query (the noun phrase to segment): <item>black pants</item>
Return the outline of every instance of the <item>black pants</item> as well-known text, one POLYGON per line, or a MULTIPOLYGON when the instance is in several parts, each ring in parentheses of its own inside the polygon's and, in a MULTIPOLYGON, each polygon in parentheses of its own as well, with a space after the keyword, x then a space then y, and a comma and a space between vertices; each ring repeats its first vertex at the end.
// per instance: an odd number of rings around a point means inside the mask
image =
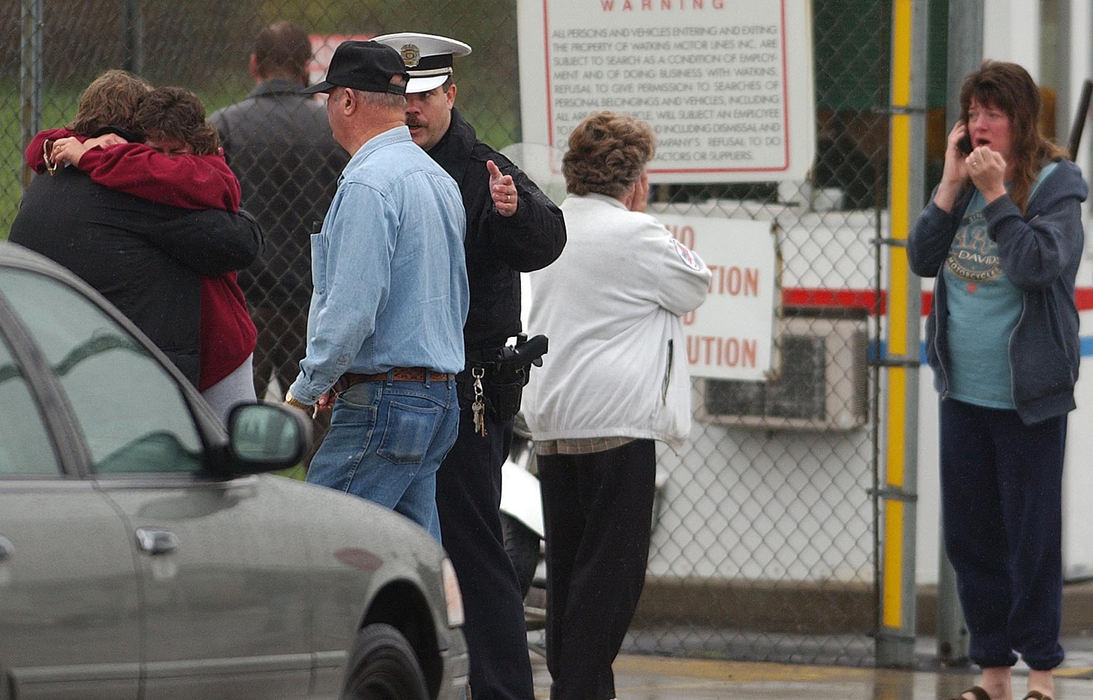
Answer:
POLYGON ((1062 608, 1062 478, 1067 426, 1066 415, 1025 426, 1014 410, 996 410, 947 399, 940 402, 940 445, 941 505, 946 551, 956 574, 958 593, 970 634, 969 656, 980 667, 1013 666, 1019 653, 1030 669, 1049 670, 1061 664, 1065 654, 1059 642, 1062 608))
POLYGON ((469 649, 471 695, 474 700, 533 700, 534 693, 522 599, 514 567, 504 547, 499 514, 501 469, 511 444, 512 421, 498 421, 486 415, 486 437, 474 432, 473 416, 468 403, 461 400, 459 435, 437 474, 436 495, 444 546, 455 568, 463 598, 466 621, 463 629, 469 649))
POLYGON ((544 509, 548 584, 546 640, 548 668, 552 677, 552 700, 607 700, 615 697, 613 665, 635 611, 645 579, 655 487, 655 446, 653 440, 636 440, 614 449, 590 454, 537 456, 544 509))

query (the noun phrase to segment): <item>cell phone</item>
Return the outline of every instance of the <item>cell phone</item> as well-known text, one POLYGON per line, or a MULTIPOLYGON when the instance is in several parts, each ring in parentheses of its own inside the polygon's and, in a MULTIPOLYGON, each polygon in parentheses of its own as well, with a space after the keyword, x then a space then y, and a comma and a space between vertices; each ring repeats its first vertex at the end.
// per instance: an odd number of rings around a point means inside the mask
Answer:
POLYGON ((970 154, 973 149, 972 143, 969 134, 966 133, 958 140, 957 147, 960 152, 966 156, 970 154))

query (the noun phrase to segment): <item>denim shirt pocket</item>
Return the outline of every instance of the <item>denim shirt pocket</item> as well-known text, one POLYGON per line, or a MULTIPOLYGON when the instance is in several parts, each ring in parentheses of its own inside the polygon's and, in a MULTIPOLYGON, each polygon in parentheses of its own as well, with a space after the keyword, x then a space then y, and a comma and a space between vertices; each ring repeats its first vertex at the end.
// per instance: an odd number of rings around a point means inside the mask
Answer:
POLYGON ((311 243, 312 277, 314 289, 318 294, 325 294, 326 290, 326 270, 328 242, 324 232, 315 233, 310 236, 311 243))

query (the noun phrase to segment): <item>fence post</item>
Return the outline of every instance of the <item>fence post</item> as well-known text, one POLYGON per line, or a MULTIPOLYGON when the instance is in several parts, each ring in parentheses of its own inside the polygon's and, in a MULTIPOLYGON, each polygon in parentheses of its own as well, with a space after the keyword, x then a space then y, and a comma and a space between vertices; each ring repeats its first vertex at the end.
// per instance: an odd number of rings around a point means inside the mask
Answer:
MULTIPOLYGON (((20 89, 21 109, 20 114, 21 144, 27 144, 40 128, 42 76, 42 42, 43 14, 42 0, 23 0, 21 8, 20 69, 20 89)), ((22 164, 22 185, 24 189, 29 185, 33 173, 24 158, 22 164)))
POLYGON ((125 0, 125 54, 123 64, 126 71, 139 75, 143 72, 143 29, 140 10, 139 0, 125 0))
MULTIPOLYGON (((984 20, 982 0, 969 1, 949 4, 949 29, 947 53, 947 81, 946 134, 960 116, 959 95, 963 77, 977 68, 982 56, 982 29, 984 20)), ((939 566, 936 652, 940 663, 947 666, 968 665, 968 635, 956 590, 955 574, 946 556, 943 541, 939 545, 939 566)))
POLYGON ((910 226, 922 207, 923 190, 925 119, 928 1, 898 0, 893 1, 890 178, 890 237, 882 243, 888 244, 887 354, 881 362, 886 371, 887 386, 884 425, 885 475, 878 497, 883 502, 882 553, 880 564, 880 605, 876 646, 876 658, 878 666, 911 668, 914 661, 915 623, 915 542, 917 487, 917 423, 920 328, 920 284, 918 278, 910 274, 906 254, 906 243, 910 226))

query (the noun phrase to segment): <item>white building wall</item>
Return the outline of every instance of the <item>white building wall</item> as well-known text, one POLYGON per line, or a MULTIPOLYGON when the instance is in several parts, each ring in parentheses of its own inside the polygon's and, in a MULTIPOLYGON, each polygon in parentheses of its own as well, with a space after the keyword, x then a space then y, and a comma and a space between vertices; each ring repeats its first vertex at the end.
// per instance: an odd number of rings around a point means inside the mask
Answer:
MULTIPOLYGON (((1088 516, 1090 501, 1093 497, 1093 409, 1093 358, 1085 358, 1079 383, 1078 408, 1070 417, 1068 425, 1068 456, 1064 477, 1064 565, 1069 576, 1073 578, 1093 576, 1093 531, 1088 516)), ((1069 91, 1073 103, 1067 106, 1068 126, 1073 122, 1083 84, 1087 79, 1093 79, 1093 43, 1090 36, 1093 31, 1093 8, 1088 0, 1070 0, 1069 5, 1069 35, 1070 51, 1069 91)), ((1093 286, 1093 218, 1090 214, 1093 209, 1086 201, 1086 257, 1078 277, 1078 285, 1093 286)), ((1093 125, 1087 120, 1076 160, 1089 182, 1093 173, 1093 125)), ((1082 315, 1081 335, 1090 338, 1089 344, 1093 346, 1093 312, 1082 315)))
POLYGON ((1027 69, 1034 79, 1040 80, 1040 3, 1035 0, 984 0, 984 19, 983 46, 984 58, 1004 60, 1018 63, 1027 69))

